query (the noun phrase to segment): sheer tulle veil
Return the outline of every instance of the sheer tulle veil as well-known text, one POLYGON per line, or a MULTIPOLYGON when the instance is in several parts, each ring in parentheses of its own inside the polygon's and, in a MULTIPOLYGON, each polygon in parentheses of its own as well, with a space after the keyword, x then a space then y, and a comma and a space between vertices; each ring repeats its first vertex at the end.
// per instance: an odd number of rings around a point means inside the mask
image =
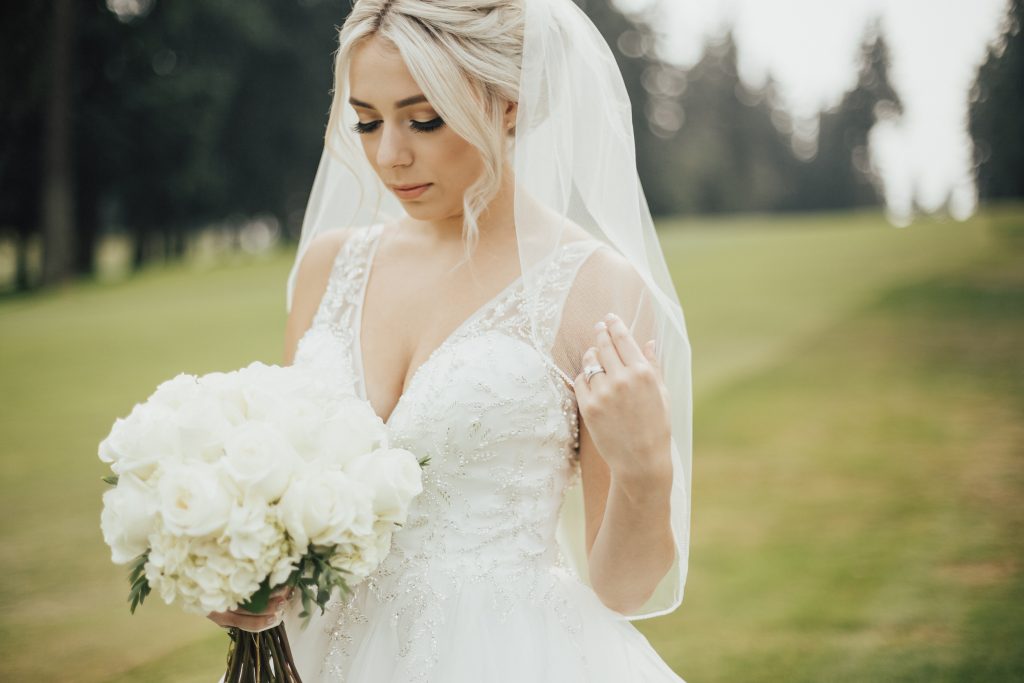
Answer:
MULTIPOLYGON (((539 340, 542 327, 559 324, 557 351, 568 378, 579 372, 579 351, 591 345, 593 324, 611 309, 628 322, 640 344, 653 337, 671 403, 673 482, 671 500, 671 523, 677 551, 675 562, 645 605, 626 619, 653 617, 673 611, 682 600, 688 565, 690 517, 692 418, 690 347, 682 311, 637 173, 630 104, 620 71, 608 45, 586 14, 570 0, 492 0, 486 3, 446 0, 454 4, 485 6, 508 2, 521 6, 523 44, 516 124, 512 149, 515 184, 515 225, 523 283, 528 299, 547 286, 540 265, 562 243, 585 233, 609 246, 616 254, 609 269, 581 269, 555 324, 545 307, 530 307, 529 325, 539 340)), ((286 303, 290 309, 297 268, 315 235, 328 230, 373 224, 405 215, 402 206, 375 174, 351 128, 357 117, 347 105, 328 134, 306 210, 296 257, 287 284, 286 303)), ((567 491, 558 525, 557 540, 567 560, 588 584, 582 494, 578 483, 567 491)), ((428 98, 436 85, 418 80, 428 98)), ((348 92, 335 92, 335 103, 348 101, 348 92)), ((418 69, 408 65, 415 78, 418 69)))

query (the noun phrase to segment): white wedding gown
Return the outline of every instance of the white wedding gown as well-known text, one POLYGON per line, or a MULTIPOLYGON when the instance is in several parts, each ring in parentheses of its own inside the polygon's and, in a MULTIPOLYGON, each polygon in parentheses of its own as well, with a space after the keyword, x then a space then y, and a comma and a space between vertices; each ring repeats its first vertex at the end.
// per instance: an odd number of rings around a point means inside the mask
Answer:
MULTIPOLYGON (((556 542, 556 523, 565 490, 579 476, 574 454, 576 407, 570 378, 546 355, 524 340, 524 298, 521 277, 463 321, 414 374, 387 423, 391 444, 431 458, 423 472, 424 492, 413 501, 406 524, 394 533, 391 551, 381 566, 344 601, 333 597, 324 616, 317 609, 307 630, 302 630, 299 600, 293 600, 284 620, 303 682, 394 683, 659 683, 682 682, 628 619, 606 607, 564 560, 556 542)), ((314 322, 298 344, 295 363, 312 363, 355 379, 356 393, 365 398, 359 341, 361 308, 369 270, 382 225, 354 230, 339 253, 314 322)), ((545 269, 544 300, 530 304, 547 307, 554 330, 561 304, 578 268, 601 243, 587 240, 565 244, 539 266, 545 269)))

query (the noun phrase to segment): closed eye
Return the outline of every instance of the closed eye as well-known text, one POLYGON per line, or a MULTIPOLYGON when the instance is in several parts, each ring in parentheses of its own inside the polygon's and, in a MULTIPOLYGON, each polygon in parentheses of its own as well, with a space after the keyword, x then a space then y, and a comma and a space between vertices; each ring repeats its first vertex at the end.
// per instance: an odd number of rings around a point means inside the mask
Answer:
POLYGON ((429 120, 431 121, 421 122, 415 120, 411 121, 411 126, 414 132, 429 132, 437 129, 444 125, 444 121, 439 117, 429 120))
MULTIPOLYGON (((429 132, 437 129, 444 125, 444 122, 439 116, 431 120, 423 122, 414 120, 410 121, 410 126, 413 132, 429 132)), ((356 122, 352 128, 355 133, 362 134, 366 134, 371 133, 377 129, 382 121, 379 120, 368 122, 356 122)))

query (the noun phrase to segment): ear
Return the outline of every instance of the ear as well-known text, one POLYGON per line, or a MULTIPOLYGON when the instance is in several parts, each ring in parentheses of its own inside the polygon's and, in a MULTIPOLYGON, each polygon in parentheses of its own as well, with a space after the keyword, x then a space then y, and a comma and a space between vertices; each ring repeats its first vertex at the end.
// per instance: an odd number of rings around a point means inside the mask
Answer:
POLYGON ((518 102, 508 102, 506 105, 503 116, 506 131, 507 130, 512 130, 515 126, 518 108, 518 102))

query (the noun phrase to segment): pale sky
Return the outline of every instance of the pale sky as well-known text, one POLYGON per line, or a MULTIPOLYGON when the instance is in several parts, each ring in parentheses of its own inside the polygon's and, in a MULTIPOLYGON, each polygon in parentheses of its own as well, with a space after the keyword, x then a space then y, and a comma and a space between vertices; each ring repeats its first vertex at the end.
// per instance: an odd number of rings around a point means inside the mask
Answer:
POLYGON ((855 84, 858 51, 865 26, 874 16, 880 17, 892 60, 890 78, 904 105, 904 120, 880 123, 872 133, 871 150, 885 182, 886 198, 892 220, 899 225, 907 222, 913 197, 926 209, 940 208, 950 194, 952 215, 962 219, 974 211, 977 202, 970 166, 971 149, 966 131, 968 92, 978 67, 985 58, 987 45, 998 37, 1006 10, 1006 0, 613 0, 624 9, 658 6, 658 29, 664 33, 659 47, 665 58, 689 67, 699 58, 704 36, 719 34, 728 23, 733 25, 738 48, 740 74, 746 83, 757 86, 771 73, 791 113, 808 118, 822 107, 836 104, 844 91, 855 84))

